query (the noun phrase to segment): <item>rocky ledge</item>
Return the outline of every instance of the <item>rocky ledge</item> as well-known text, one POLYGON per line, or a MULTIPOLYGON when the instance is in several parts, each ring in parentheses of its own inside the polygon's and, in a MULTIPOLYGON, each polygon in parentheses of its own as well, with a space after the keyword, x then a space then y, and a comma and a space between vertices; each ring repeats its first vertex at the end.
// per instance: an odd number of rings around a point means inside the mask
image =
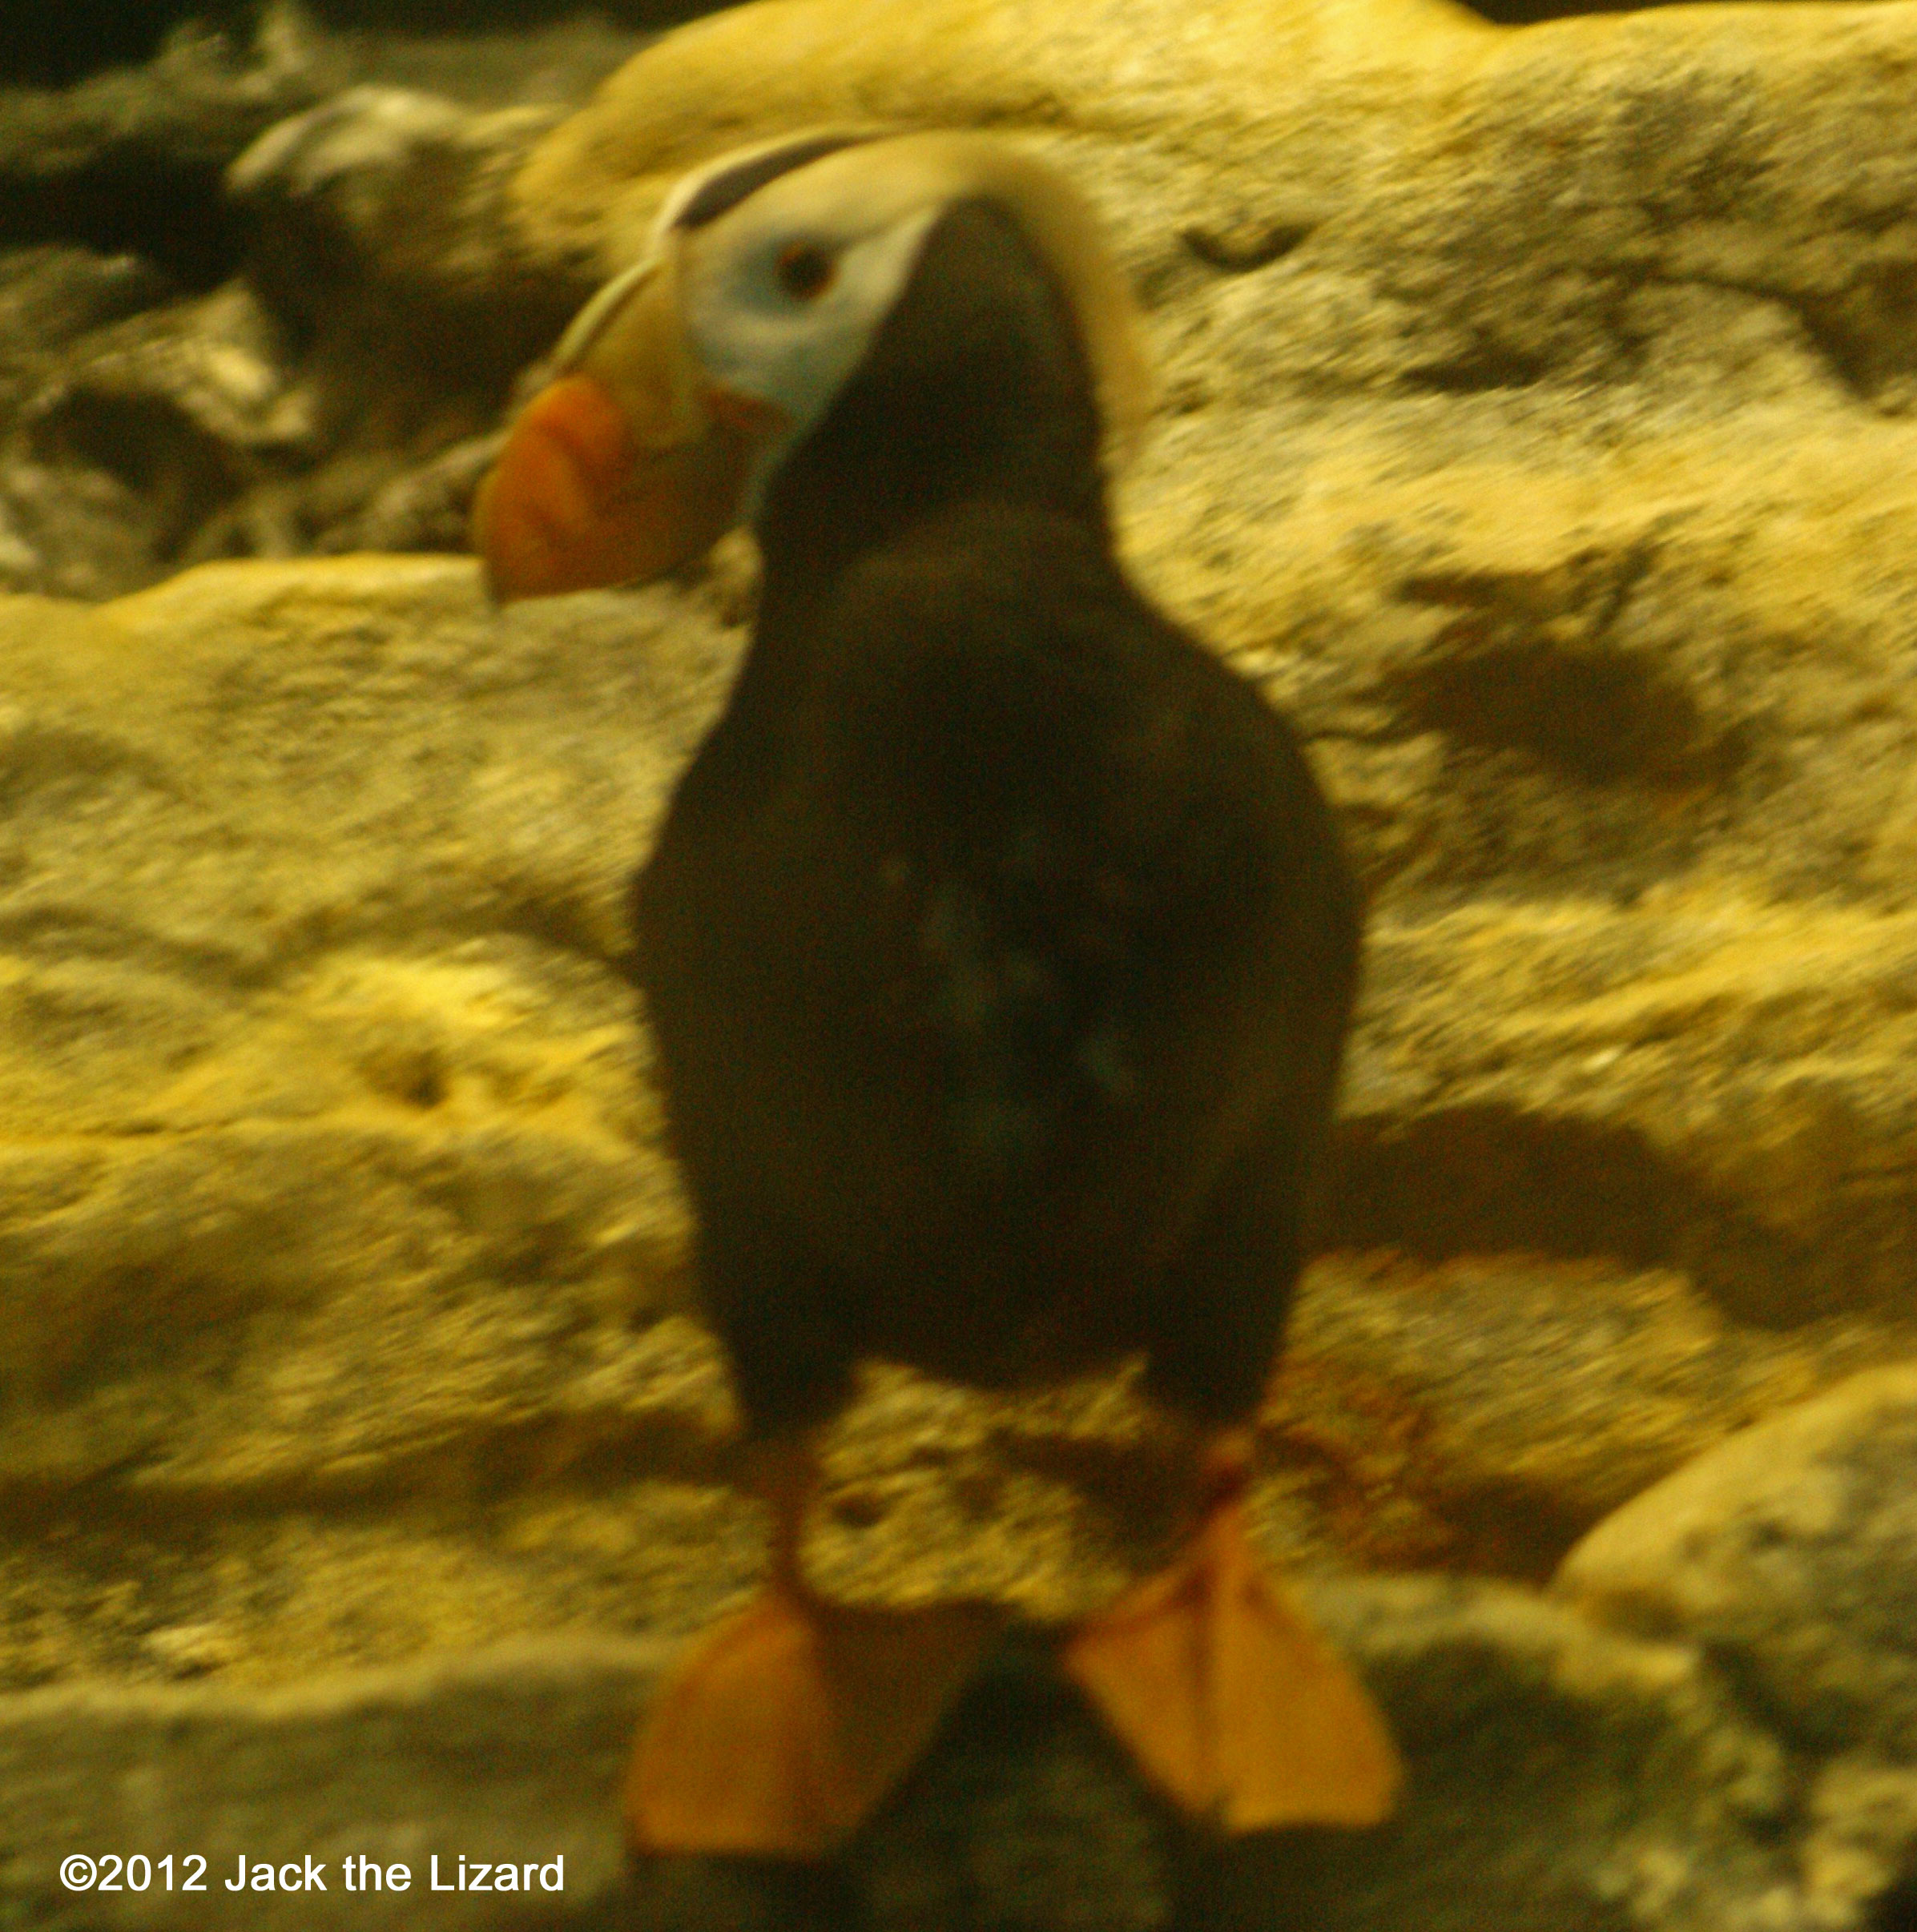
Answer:
MULTIPOLYGON (((1917 1925, 1917 3, 1688 8, 1501 28, 1436 0, 764 0, 658 38, 578 103, 626 47, 566 30, 547 62, 356 66, 283 8, 257 38, 175 42, 165 113, 100 78, 0 111, 0 170, 42 225, 0 235, 0 1245, 10 1289, 0 1397, 0 1919, 75 1927, 374 1924, 1161 1929, 1195 1884, 1220 1926, 1903 1932, 1917 1925), (621 1878, 613 1793, 625 1737, 669 1645, 739 1597, 762 1564, 761 1524, 733 1486, 728 1394, 687 1288, 685 1222, 621 968, 623 883, 736 658, 751 562, 735 545, 696 580, 495 612, 463 557, 312 553, 449 550, 514 384, 688 162, 755 134, 844 116, 994 126, 1057 158, 1101 201, 1148 308, 1165 405, 1121 509, 1140 577, 1296 716, 1343 813, 1373 901, 1368 974, 1319 1256, 1261 1429, 1260 1532, 1388 1706, 1412 1768, 1403 1816, 1375 1834, 1205 1848, 1162 1817, 1033 1652, 1006 1647, 913 1780, 829 1880, 697 1864, 621 1878), (63 1890, 70 1851, 332 1865, 328 1895, 63 1890), (127 227, 112 167, 160 151, 204 223, 172 258, 127 227), (460 1858, 565 1869, 563 1893, 430 1889, 460 1858), (417 1869, 415 1890, 342 1895, 340 1861, 417 1869)), ((1040 1616, 1108 1593, 1152 1548, 1162 1447, 1114 1382, 1043 1404, 992 1403, 878 1371, 840 1431, 811 1556, 846 1596, 896 1601, 962 1576, 1040 1616)))

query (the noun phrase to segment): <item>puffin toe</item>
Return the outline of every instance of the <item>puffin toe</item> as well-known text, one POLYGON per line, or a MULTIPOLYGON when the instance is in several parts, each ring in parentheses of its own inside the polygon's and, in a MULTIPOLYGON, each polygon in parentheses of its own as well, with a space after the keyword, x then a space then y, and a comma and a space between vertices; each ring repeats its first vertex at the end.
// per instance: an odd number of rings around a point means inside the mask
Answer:
POLYGON ((1066 1641, 1061 1660, 1149 1781, 1186 1813, 1234 1834, 1307 1825, 1353 1827, 1376 1824, 1391 1813, 1402 1773, 1389 1733, 1364 1688, 1287 1599, 1250 1545, 1241 1497, 1233 1493, 1215 1504, 1181 1557, 1105 1612, 1081 1624, 1066 1641))
POLYGON ((625 1787, 628 1836, 635 1851, 816 1860, 835 1853, 873 1813, 923 1753, 1001 1620, 982 1604, 944 1602, 919 1611, 879 1612, 829 1605, 806 1588, 797 1568, 798 1524, 816 1473, 803 1451, 776 1447, 763 1456, 759 1483, 773 1508, 772 1577, 757 1600, 697 1644, 661 1688, 638 1738, 625 1787))
POLYGON ((917 1612, 887 1613, 828 1608, 776 1585, 703 1643, 662 1689, 639 1739, 625 1787, 630 1841, 640 1852, 721 1854, 812 1860, 829 1856, 847 1841, 923 1753, 994 1627, 989 1613, 976 1606, 944 1604, 917 1612))

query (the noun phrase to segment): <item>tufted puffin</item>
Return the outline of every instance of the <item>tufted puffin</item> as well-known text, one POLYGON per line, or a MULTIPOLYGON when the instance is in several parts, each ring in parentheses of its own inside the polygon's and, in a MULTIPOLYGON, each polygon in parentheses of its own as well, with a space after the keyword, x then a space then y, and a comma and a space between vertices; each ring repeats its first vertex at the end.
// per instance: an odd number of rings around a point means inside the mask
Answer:
POLYGON ((1333 820, 1290 731, 1256 692, 1145 601, 1115 561, 1106 485, 1142 431, 1151 392, 1126 290, 1084 202, 1053 169, 984 135, 824 131, 729 154, 691 174, 666 199, 647 257, 589 303, 558 349, 556 377, 523 411, 474 509, 475 542, 501 600, 658 577, 749 524, 763 559, 756 626, 729 702, 683 775, 634 892, 635 977, 657 1034, 671 1128, 697 1216, 699 1274, 775 1503, 775 1573, 761 1600, 705 1643, 656 1701, 627 1790, 634 1842, 650 1849, 820 1857, 846 1838, 923 1749, 990 1625, 976 1605, 888 1615, 834 1608, 807 1591, 795 1556, 811 1431, 847 1402, 855 1365, 875 1356, 987 1387, 1052 1379, 1143 1353, 1148 1391, 1209 1443, 1210 1507, 1178 1563, 1061 1640, 1059 1656, 1153 1784, 1225 1830, 1375 1821, 1391 1808, 1396 1761, 1370 1704, 1251 1555, 1240 1499, 1249 1428, 1279 1343, 1351 1010, 1359 915, 1333 820))

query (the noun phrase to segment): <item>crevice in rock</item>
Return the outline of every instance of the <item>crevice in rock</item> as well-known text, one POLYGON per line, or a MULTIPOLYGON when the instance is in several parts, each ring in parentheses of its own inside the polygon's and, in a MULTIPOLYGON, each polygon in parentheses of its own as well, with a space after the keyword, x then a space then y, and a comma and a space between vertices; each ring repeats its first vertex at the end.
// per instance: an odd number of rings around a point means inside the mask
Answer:
POLYGON ((411 1109, 423 1112, 434 1111, 445 1102, 450 1090, 441 1055, 432 1048, 376 1048, 360 1057, 357 1066, 371 1088, 411 1109))
POLYGON ((1398 694, 1420 727, 1443 731, 1459 743, 1488 750, 1524 750, 1565 775, 1593 784, 1634 779, 1656 783, 1723 783, 1741 763, 1744 749, 1734 735, 1714 734, 1706 727, 1695 698, 1663 666, 1644 655, 1611 648, 1565 647, 1540 636, 1450 654, 1404 671, 1396 681, 1398 694))
POLYGON ((1454 357, 1411 367, 1404 371, 1401 379, 1407 388, 1446 394, 1468 395, 1496 390, 1529 387, 1540 381, 1549 371, 1544 359, 1525 356, 1504 345, 1480 341, 1468 352, 1454 357))
POLYGON ((1875 1902, 1867 1932, 1917 1932, 1917 1870, 1907 1874, 1875 1902))
POLYGON ((1538 1487, 1518 1482, 1485 1480, 1464 1490, 1436 1487, 1424 1499, 1427 1506, 1457 1539, 1443 1554, 1441 1566, 1446 1572, 1514 1580, 1543 1588, 1575 1544, 1602 1518, 1600 1511, 1581 1514, 1564 1507, 1561 1499, 1538 1487))
POLYGON ((1179 239, 1192 256, 1207 266, 1230 275, 1250 272, 1276 263, 1296 250, 1313 231, 1313 223, 1274 222, 1238 227, 1194 226, 1180 230, 1179 239))
POLYGON ((15 1474, 0 1478, 0 1522, 10 1538, 45 1536, 65 1523, 149 1533, 187 1531, 204 1523, 268 1519, 292 1511, 340 1519, 381 1515, 413 1504, 443 1504, 460 1515, 538 1492, 589 1496, 614 1495, 638 1477, 691 1483, 732 1483, 736 1477, 737 1448, 687 1415, 630 1416, 606 1413, 500 1424, 412 1450, 343 1457, 338 1472, 320 1469, 232 1481, 157 1479, 129 1465, 81 1479, 15 1474))
POLYGON ((189 292, 209 291, 238 272, 244 248, 239 224, 224 199, 222 166, 129 148, 71 172, 29 179, 11 171, 0 177, 0 250, 58 243, 82 245, 106 255, 134 254, 157 266, 189 292))
POLYGON ((1759 280, 1711 275, 1649 278, 1658 287, 1713 289, 1775 304, 1795 319, 1811 351, 1821 360, 1833 380, 1844 392, 1873 409, 1900 410, 1907 406, 1917 371, 1917 260, 1864 264, 1842 294, 1819 296, 1759 280))
POLYGON ((1560 18, 1597 14, 1655 10, 1665 6, 1685 3, 1685 0, 1464 0, 1464 3, 1483 18, 1499 25, 1519 26, 1541 23, 1560 18))
POLYGON ((1609 1257, 1633 1266, 1683 1269, 1734 1320, 1783 1330, 1827 1315, 1843 1302, 1843 1256, 1814 1257, 1785 1235, 1761 1226, 1741 1204, 1718 1197, 1671 1165, 1636 1130, 1543 1117, 1512 1107, 1480 1104, 1440 1110, 1402 1126, 1379 1117, 1342 1121, 1335 1135, 1319 1246, 1325 1248, 1396 1249, 1428 1262, 1498 1252, 1526 1252, 1566 1258, 1609 1257))
POLYGON ((123 0, 18 0, 0 15, 0 86, 46 88, 66 87, 98 73, 143 64, 155 57, 171 34, 183 23, 195 20, 217 28, 236 24, 254 10, 250 0, 147 0, 147 4, 130 5, 123 0))
POLYGON ((591 13, 619 26, 634 29, 664 28, 725 10, 740 0, 303 0, 307 12, 324 26, 340 30, 372 30, 419 35, 530 28, 591 13))
POLYGON ((1881 407, 1895 396, 1900 406, 1907 405, 1909 388, 1917 372, 1917 262, 1881 264, 1863 272, 1845 296, 1829 299, 1782 297, 1797 313, 1808 336, 1837 379, 1859 400, 1881 407))
POLYGON ((1713 727, 1687 684, 1660 655, 1622 647, 1614 640, 1621 618, 1656 558, 1657 538, 1651 534, 1620 549, 1584 553, 1545 571, 1497 576, 1440 574, 1411 578, 1399 593, 1408 602, 1460 613, 1441 627, 1420 655, 1389 674, 1385 685, 1419 731, 1440 730, 1458 744, 1481 751, 1525 752, 1554 773, 1591 785, 1633 781, 1659 787, 1721 787, 1736 774, 1747 752, 1739 733, 1713 727))
POLYGON ((155 395, 115 394, 75 385, 28 419, 29 442, 38 461, 99 470, 115 477, 137 501, 155 561, 170 562, 201 524, 242 487, 245 480, 236 452, 195 424, 169 399, 155 395))
POLYGON ((1548 1119, 1505 1107, 1479 1105, 1444 1109, 1399 1127, 1383 1118, 1345 1121, 1335 1137, 1323 1246, 1352 1249, 1396 1248, 1428 1262, 1502 1250, 1573 1257, 1603 1254, 1639 1267, 1665 1265, 1671 1260, 1682 1214, 1679 1189, 1667 1167, 1637 1133, 1548 1119))
POLYGON ((1653 1641, 1676 1641, 1696 1644, 1710 1673, 1728 1700, 1754 1725, 1810 1758, 1822 1757, 1843 1745, 1843 1726, 1830 1732, 1805 1722, 1803 1713, 1780 1696, 1764 1668, 1746 1644, 1660 1618, 1633 1622, 1633 1632, 1653 1641))

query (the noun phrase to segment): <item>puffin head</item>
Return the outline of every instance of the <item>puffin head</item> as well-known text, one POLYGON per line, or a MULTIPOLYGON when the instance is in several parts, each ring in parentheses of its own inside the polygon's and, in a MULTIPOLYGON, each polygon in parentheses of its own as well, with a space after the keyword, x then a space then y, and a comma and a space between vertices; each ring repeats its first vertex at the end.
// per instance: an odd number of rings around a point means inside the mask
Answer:
MULTIPOLYGON (((782 472, 890 348, 894 363, 908 310, 915 342, 940 336, 940 311, 979 310, 995 236, 1054 291, 1086 383, 1098 461, 1109 472, 1130 456, 1150 409, 1150 386, 1126 290, 1084 199, 1052 168, 989 137, 961 131, 886 135, 822 130, 730 153, 682 179, 662 205, 646 258, 604 287, 575 320, 554 354, 554 377, 522 411, 474 506, 473 541, 501 601, 653 579, 698 557, 735 524, 756 521, 782 472)), ((952 315, 949 333, 969 338, 975 363, 1004 349, 975 313, 952 315)), ((916 433, 952 439, 962 432, 919 422, 916 433)), ((868 448, 887 444, 882 421, 868 448)))

